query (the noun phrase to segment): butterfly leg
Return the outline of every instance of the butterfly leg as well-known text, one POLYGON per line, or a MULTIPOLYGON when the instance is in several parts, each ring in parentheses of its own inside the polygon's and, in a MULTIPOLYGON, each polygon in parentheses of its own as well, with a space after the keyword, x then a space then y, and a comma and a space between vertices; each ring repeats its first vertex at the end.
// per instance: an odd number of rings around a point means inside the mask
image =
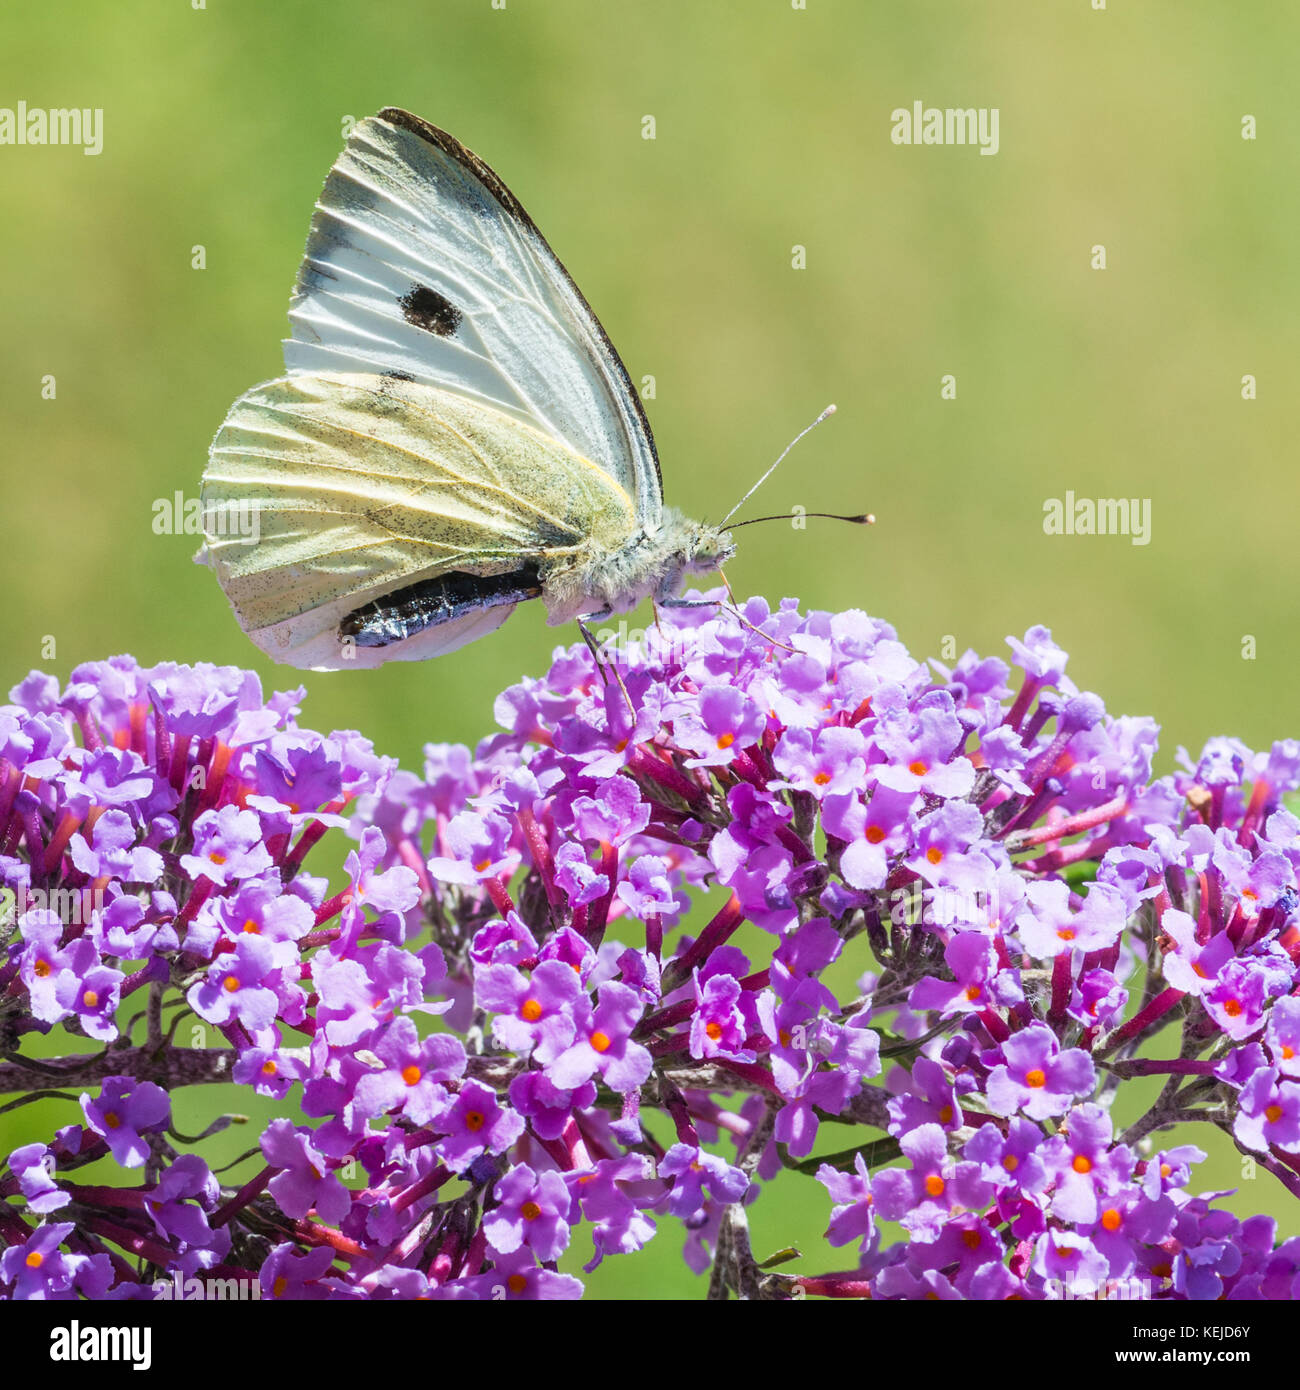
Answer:
POLYGON ((668 597, 658 600, 666 608, 693 608, 711 606, 728 609, 739 622, 769 643, 793 654, 794 649, 758 628, 743 616, 740 610, 730 586, 724 574, 718 570, 731 604, 719 599, 702 599, 692 600, 668 597))
POLYGON ((604 684, 608 685, 608 671, 612 669, 617 683, 624 696, 630 715, 634 724, 636 719, 636 710, 619 670, 617 660, 610 662, 602 658, 599 647, 587 624, 587 620, 600 621, 609 616, 612 610, 606 610, 601 613, 591 614, 575 619, 585 642, 592 655, 597 669, 600 673, 604 684))

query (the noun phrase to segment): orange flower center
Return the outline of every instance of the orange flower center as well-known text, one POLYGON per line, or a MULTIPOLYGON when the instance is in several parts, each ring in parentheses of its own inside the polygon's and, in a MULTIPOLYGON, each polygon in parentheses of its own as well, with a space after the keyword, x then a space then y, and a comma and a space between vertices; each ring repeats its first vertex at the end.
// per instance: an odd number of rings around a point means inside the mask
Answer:
POLYGON ((401 1075, 404 1082, 408 1087, 413 1086, 420 1081, 422 1074, 420 1067, 415 1064, 410 1064, 402 1069, 401 1075))
POLYGON ((944 857, 942 850, 937 847, 932 847, 926 851, 926 858, 931 865, 937 865, 941 863, 944 857))
POLYGON ((1265 1113, 1267 1120, 1271 1123, 1276 1124, 1282 1119, 1284 1112, 1282 1107, 1275 1103, 1266 1108, 1265 1113))
POLYGON ((1077 1154, 1073 1159, 1071 1165, 1074 1171, 1082 1175, 1089 1173, 1093 1166, 1092 1160, 1085 1155, 1081 1154, 1077 1154))
POLYGON ((485 1117, 481 1112, 475 1111, 468 1111, 465 1116, 465 1123, 467 1128, 472 1132, 476 1132, 482 1128, 485 1122, 485 1117))
POLYGON ((228 992, 235 992, 241 987, 236 976, 228 975, 223 982, 223 988, 228 992))
POLYGON ((530 1200, 524 1203, 521 1209, 521 1215, 528 1221, 535 1221, 541 1214, 541 1209, 538 1204, 530 1200))
POLYGON ((543 1008, 539 1001, 533 998, 528 998, 523 1003, 520 1009, 520 1015, 523 1020, 531 1023, 540 1019, 543 1013, 543 1008))
POLYGON ((884 840, 886 833, 882 827, 875 825, 869 825, 865 831, 865 838, 869 844, 879 844, 884 840))
POLYGON ((1103 1228, 1110 1232, 1114 1232, 1119 1229, 1122 1223, 1122 1217, 1118 1210, 1112 1208, 1107 1210, 1102 1214, 1101 1221, 1103 1228))
POLYGON ((1025 1084, 1031 1088, 1038 1089, 1046 1085, 1046 1076, 1043 1070, 1036 1068, 1026 1073, 1025 1078, 1025 1084))
POLYGON ((719 750, 725 750, 730 748, 735 742, 735 736, 729 731, 718 736, 716 740, 716 745, 719 750))
POLYGON ((599 1053, 605 1053, 612 1046, 612 1041, 604 1032, 597 1030, 590 1035, 589 1042, 593 1049, 599 1053))
POLYGON ((928 771, 928 767, 926 763, 918 759, 908 764, 908 770, 914 775, 918 777, 924 776, 928 771))
POLYGON ((944 1179, 939 1174, 929 1174, 924 1181, 924 1187, 927 1194, 931 1197, 936 1199, 944 1194, 946 1186, 944 1179))
POLYGON ((813 778, 815 785, 824 786, 831 781, 831 774, 824 772, 818 772, 813 778))
POLYGON ((711 1021, 706 1025, 705 1032, 711 1040, 716 1042, 722 1035, 723 1031, 721 1024, 715 1021, 711 1021))

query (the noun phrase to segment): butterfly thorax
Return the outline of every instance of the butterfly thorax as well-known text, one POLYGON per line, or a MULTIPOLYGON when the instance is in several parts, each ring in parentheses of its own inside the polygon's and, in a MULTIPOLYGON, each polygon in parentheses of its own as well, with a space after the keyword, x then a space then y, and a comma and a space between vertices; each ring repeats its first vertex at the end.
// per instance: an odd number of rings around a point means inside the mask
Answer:
POLYGON ((674 509, 665 508, 656 526, 640 526, 617 549, 603 545, 579 546, 541 567, 540 580, 551 626, 596 613, 629 611, 649 596, 663 601, 674 596, 686 574, 714 571, 735 553, 728 533, 686 517, 674 509))

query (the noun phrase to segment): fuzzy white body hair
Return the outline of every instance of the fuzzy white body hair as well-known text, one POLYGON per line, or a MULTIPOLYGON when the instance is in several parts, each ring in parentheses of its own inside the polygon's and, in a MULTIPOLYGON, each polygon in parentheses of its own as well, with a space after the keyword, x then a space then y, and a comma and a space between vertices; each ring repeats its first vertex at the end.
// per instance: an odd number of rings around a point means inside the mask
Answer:
POLYGON ((596 544, 579 547, 541 569, 540 580, 550 626, 595 614, 630 611, 650 595, 663 601, 674 596, 684 575, 715 570, 735 553, 729 534, 686 517, 675 509, 665 508, 656 525, 636 529, 621 548, 612 549, 596 544))

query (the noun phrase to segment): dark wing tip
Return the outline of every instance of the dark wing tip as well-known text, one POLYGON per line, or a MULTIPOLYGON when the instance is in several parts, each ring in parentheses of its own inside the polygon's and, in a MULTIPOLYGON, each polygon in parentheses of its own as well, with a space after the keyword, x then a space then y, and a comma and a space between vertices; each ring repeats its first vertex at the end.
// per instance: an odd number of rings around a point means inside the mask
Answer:
POLYGON ((413 134, 441 151, 476 177, 508 213, 524 222, 531 230, 539 235, 534 222, 503 181, 486 163, 448 132, 401 108, 385 107, 378 114, 378 118, 413 134))

